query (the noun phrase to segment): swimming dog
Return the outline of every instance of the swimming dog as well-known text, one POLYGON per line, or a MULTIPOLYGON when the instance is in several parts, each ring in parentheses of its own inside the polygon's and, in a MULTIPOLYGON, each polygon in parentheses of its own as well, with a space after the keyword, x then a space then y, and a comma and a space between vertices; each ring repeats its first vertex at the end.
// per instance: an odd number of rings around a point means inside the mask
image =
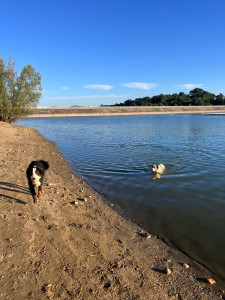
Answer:
POLYGON ((165 166, 163 164, 155 165, 157 164, 153 165, 152 170, 153 172, 159 174, 163 174, 165 171, 165 166))
POLYGON ((43 194, 43 183, 45 172, 49 167, 49 163, 43 160, 38 160, 40 161, 32 161, 29 165, 26 171, 27 179, 28 179, 28 183, 31 195, 32 195, 34 203, 35 205, 37 202, 37 198, 42 196, 43 194), (35 187, 39 188, 36 194, 35 187))

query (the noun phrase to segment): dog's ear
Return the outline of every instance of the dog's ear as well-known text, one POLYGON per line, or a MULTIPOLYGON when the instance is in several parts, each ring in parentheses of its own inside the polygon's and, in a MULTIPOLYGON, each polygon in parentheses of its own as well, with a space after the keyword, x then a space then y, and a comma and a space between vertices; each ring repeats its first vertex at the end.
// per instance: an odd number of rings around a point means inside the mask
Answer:
POLYGON ((28 168, 32 168, 36 163, 36 161, 32 161, 29 165, 28 168))
POLYGON ((44 170, 46 170, 50 167, 49 166, 48 162, 47 162, 43 160, 39 161, 42 163, 44 170))

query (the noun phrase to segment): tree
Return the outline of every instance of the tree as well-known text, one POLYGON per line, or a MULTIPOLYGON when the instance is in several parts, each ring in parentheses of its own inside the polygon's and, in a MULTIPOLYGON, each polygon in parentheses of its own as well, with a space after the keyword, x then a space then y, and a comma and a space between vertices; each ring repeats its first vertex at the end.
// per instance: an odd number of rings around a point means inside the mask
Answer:
POLYGON ((154 96, 151 98, 151 105, 155 105, 156 106, 161 104, 161 101, 163 97, 163 94, 158 95, 154 96))
POLYGON ((25 66, 22 70, 20 75, 18 76, 15 70, 15 62, 12 62, 10 58, 8 63, 3 61, 0 55, 0 121, 11 122, 22 117, 32 113, 33 110, 37 105, 41 96, 42 87, 41 86, 41 76, 39 72, 36 72, 32 65, 25 66))
POLYGON ((208 105, 212 104, 215 98, 215 95, 204 90, 199 88, 196 88, 192 90, 189 94, 192 101, 192 105, 208 105))
POLYGON ((216 96, 213 102, 214 105, 225 105, 225 97, 221 92, 220 94, 216 96))

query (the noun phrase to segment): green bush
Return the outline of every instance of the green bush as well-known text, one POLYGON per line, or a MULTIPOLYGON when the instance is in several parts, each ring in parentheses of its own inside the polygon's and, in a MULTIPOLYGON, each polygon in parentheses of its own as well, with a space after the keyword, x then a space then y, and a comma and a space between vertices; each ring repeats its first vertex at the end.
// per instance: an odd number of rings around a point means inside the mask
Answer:
POLYGON ((4 62, 0 55, 0 120, 6 122, 12 122, 31 113, 37 105, 41 96, 42 87, 41 86, 41 76, 39 72, 36 72, 32 65, 25 66, 22 70, 20 75, 18 76, 15 70, 15 62, 12 62, 10 58, 8 62, 4 62))

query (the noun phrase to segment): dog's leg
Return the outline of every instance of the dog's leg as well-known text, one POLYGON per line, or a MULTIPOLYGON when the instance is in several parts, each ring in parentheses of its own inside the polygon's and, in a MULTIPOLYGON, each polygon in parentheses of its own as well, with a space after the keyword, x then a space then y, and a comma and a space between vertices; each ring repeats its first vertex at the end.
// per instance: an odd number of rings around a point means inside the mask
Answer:
POLYGON ((40 181, 40 185, 38 187, 38 197, 42 197, 42 196, 44 192, 43 188, 44 174, 43 175, 40 181))
POLYGON ((36 194, 34 185, 29 181, 29 186, 30 192, 33 198, 34 204, 38 203, 37 202, 37 194, 36 194))
POLYGON ((34 195, 33 198, 34 204, 38 203, 37 202, 37 195, 34 195))
POLYGON ((44 191, 43 192, 43 187, 41 184, 38 188, 38 197, 41 197, 42 196, 44 191))

